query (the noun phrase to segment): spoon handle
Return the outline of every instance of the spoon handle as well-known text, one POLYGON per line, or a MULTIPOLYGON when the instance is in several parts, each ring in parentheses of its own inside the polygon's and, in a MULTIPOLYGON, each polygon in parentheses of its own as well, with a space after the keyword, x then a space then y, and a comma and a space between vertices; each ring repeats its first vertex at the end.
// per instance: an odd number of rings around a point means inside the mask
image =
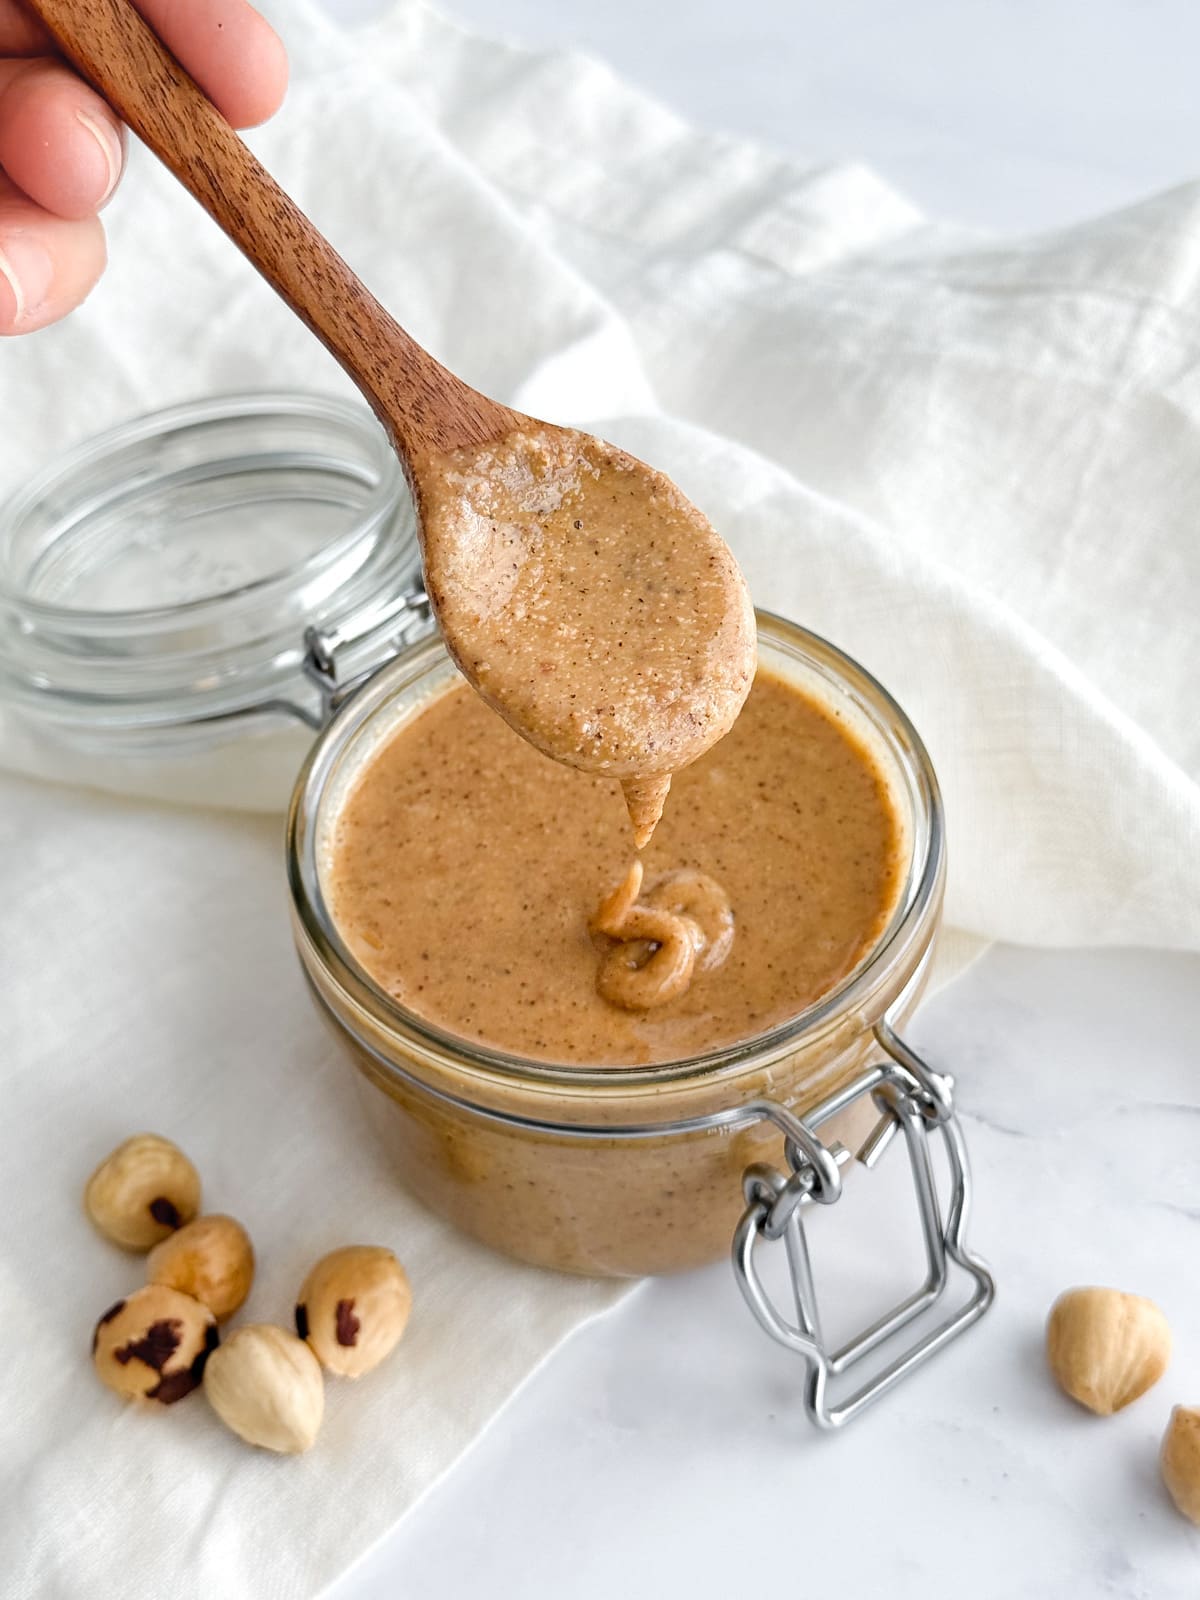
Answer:
POLYGON ((425 453, 493 439, 513 426, 514 414, 473 390, 439 364, 398 325, 259 162, 127 0, 26 0, 68 57, 200 203, 348 372, 383 423, 407 467, 425 453))

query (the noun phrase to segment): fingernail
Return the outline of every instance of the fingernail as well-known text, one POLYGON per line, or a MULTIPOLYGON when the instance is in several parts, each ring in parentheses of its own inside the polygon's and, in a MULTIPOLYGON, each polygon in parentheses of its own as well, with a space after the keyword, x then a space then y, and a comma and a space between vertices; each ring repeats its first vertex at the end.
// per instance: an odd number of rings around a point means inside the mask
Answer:
POLYGON ((41 308, 51 289, 54 276, 53 260, 48 250, 36 239, 26 234, 11 234, 0 243, 0 317, 4 311, 5 287, 10 291, 14 304, 9 326, 16 331, 41 308))
POLYGON ((78 121, 94 139, 102 152, 108 171, 108 180, 103 194, 97 203, 97 209, 111 197, 120 176, 122 163, 122 148, 119 136, 112 126, 92 116, 87 111, 77 110, 76 115, 78 121))

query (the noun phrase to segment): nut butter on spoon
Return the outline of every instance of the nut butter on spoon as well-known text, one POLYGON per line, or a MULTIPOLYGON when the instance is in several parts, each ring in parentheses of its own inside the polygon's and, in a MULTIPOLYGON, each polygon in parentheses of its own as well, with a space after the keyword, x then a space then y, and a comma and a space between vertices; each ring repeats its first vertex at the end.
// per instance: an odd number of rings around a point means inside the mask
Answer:
POLYGON ((342 365, 379 417, 404 465, 416 502, 428 593, 448 647, 469 682, 516 730, 547 755, 572 767, 621 780, 639 847, 650 839, 673 772, 698 757, 730 728, 749 690, 755 667, 756 633, 749 595, 733 557, 707 521, 662 474, 596 438, 529 418, 478 393, 439 364, 395 322, 254 157, 127 0, 27 0, 69 58, 196 198, 342 365))

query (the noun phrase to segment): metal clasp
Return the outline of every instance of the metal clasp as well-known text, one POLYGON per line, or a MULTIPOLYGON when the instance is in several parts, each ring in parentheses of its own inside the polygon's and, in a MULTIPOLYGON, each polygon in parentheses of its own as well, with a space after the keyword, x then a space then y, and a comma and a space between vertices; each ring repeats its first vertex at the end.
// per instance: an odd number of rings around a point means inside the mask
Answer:
POLYGON ((972 1189, 965 1144, 953 1107, 953 1080, 930 1069, 883 1021, 874 1032, 889 1060, 873 1067, 802 1119, 772 1102, 761 1102, 757 1110, 783 1130, 789 1173, 761 1163, 747 1169, 742 1183, 747 1205, 735 1232, 732 1263, 739 1286, 759 1324, 778 1342, 802 1356, 806 1365, 804 1404, 810 1419, 823 1430, 840 1428, 981 1317, 994 1299, 994 1281, 985 1264, 968 1250, 964 1239, 972 1189), (882 1117, 856 1155, 864 1165, 873 1166, 897 1131, 905 1137, 926 1259, 926 1274, 919 1288, 838 1350, 831 1351, 823 1335, 804 1221, 805 1208, 812 1203, 834 1204, 841 1194, 841 1168, 852 1158, 842 1144, 824 1145, 816 1131, 828 1119, 869 1095, 882 1117), (783 1239, 794 1304, 794 1318, 784 1315, 764 1287, 756 1262, 759 1248, 783 1239), (913 1341, 899 1339, 904 1329, 947 1297, 951 1262, 971 1281, 968 1298, 913 1341), (835 1401, 830 1397, 830 1385, 892 1341, 900 1346, 870 1378, 835 1401), (945 1141, 951 1188, 944 1212, 939 1202, 928 1141, 936 1131, 945 1141))
POLYGON ((399 653, 417 633, 430 625, 431 611, 427 595, 418 588, 383 601, 364 619, 360 620, 352 631, 335 627, 326 631, 313 627, 307 629, 304 636, 306 651, 302 666, 303 674, 320 695, 320 709, 318 713, 299 712, 305 721, 319 732, 348 697, 370 677, 384 661, 399 653), (339 661, 343 656, 359 653, 369 648, 372 652, 370 666, 344 680, 339 674, 339 661), (392 646, 390 653, 382 657, 377 653, 381 644, 392 646))

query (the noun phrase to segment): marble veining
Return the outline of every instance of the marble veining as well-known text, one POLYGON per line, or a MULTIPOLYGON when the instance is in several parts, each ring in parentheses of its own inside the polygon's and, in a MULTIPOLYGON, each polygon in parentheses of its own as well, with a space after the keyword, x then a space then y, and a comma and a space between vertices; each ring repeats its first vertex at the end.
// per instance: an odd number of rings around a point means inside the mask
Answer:
MULTIPOLYGON (((912 1042, 956 1075, 977 1186, 971 1238, 998 1275, 998 1303, 979 1326, 840 1437, 815 1435, 800 1412, 796 1363, 751 1324, 725 1267, 649 1284, 556 1355, 441 1488, 334 1592, 335 1600, 383 1600, 403 1571, 407 1593, 465 1594, 485 1580, 491 1600, 519 1600, 550 1593, 600 1600, 625 1592, 717 1600, 796 1574, 797 1592, 908 1600, 970 1595, 981 1600, 1193 1600, 1200 1591, 1200 1534, 1175 1514, 1157 1477, 1157 1445, 1174 1402, 1200 1403, 1200 1280, 1194 1268, 1200 1185, 1196 1116, 1200 1109, 1200 958, 1152 953, 1050 953, 997 948, 919 1014, 912 1042), (1094 1419, 1060 1395, 1044 1370, 1041 1333, 1048 1306, 1064 1286, 1106 1282, 1152 1295, 1169 1315, 1176 1336, 1173 1363, 1157 1388, 1114 1419, 1094 1419)), ((825 1213, 813 1237, 817 1271, 856 1316, 903 1280, 907 1195, 890 1155, 878 1171, 847 1186, 846 1214, 825 1213)))

